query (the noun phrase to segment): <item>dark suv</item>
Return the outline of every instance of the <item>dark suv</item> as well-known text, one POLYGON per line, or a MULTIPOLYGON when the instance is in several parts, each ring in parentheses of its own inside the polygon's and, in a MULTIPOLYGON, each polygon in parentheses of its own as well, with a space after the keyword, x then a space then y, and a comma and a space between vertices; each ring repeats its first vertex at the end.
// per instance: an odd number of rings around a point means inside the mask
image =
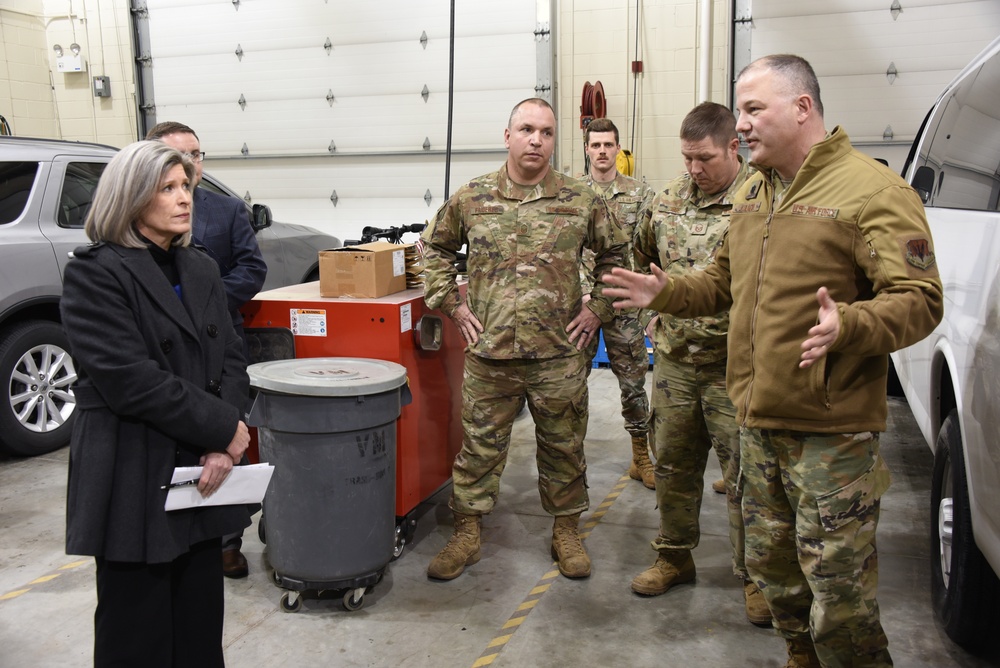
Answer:
MULTIPOLYGON (((58 303, 62 289, 62 272, 74 248, 87 242, 82 226, 100 175, 118 149, 96 144, 0 136, 0 378, 4 394, 0 395, 0 449, 15 455, 38 455, 58 448, 68 443, 75 406, 72 385, 77 375, 59 319, 58 303)), ((272 223, 268 207, 257 204, 247 208, 268 268, 265 289, 318 279, 318 251, 341 246, 339 239, 305 226, 272 223)), ((239 196, 205 173, 200 186, 234 198, 239 196)))

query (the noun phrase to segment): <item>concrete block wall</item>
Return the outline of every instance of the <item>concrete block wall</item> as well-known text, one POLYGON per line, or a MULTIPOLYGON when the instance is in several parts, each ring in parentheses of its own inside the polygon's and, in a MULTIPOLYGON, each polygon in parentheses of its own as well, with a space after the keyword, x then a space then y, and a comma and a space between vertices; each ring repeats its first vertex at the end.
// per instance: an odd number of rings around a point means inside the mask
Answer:
POLYGON ((559 3, 558 45, 560 130, 558 167, 564 172, 579 175, 584 169, 583 137, 579 124, 581 97, 584 83, 601 81, 606 95, 607 114, 620 130, 620 144, 634 153, 636 178, 643 178, 656 190, 683 171, 678 134, 681 121, 691 108, 706 98, 729 106, 729 73, 730 3, 724 0, 712 1, 711 57, 708 97, 699 93, 697 68, 700 51, 698 0, 565 0, 559 3), (643 72, 635 77, 631 70, 632 60, 642 60, 643 72), (638 58, 636 54, 636 7, 639 11, 638 32, 638 58))
POLYGON ((0 113, 6 120, 15 134, 49 137, 54 136, 57 130, 54 102, 51 89, 45 25, 42 19, 42 0, 9 0, 0 11, 0 99, 0 113))
POLYGON ((100 142, 121 147, 136 139, 133 61, 127 0, 94 0, 74 3, 67 0, 6 0, 0 8, 0 59, 7 66, 0 70, 0 112, 8 121, 17 135, 100 142), (86 72, 58 72, 53 45, 60 44, 68 55, 70 46, 74 42, 80 45, 86 72), (94 97, 93 76, 109 76, 112 97, 94 97))

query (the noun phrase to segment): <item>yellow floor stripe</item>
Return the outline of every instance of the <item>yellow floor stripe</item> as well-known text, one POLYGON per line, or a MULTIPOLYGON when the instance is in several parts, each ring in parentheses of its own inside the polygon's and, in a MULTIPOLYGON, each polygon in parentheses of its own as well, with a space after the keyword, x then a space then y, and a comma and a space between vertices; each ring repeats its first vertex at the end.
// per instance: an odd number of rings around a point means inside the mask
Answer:
POLYGON ((0 596, 0 600, 6 600, 15 598, 31 590, 29 589, 22 589, 9 592, 0 596))
MULTIPOLYGON (((0 601, 12 599, 31 591, 33 585, 40 585, 58 578, 62 573, 55 572, 41 576, 30 582, 25 588, 11 591, 4 594, 0 594, 0 601)), ((59 571, 64 571, 80 567, 81 566, 96 563, 91 559, 76 561, 62 566, 57 569, 59 571)))
MULTIPOLYGON (((472 668, 478 668, 491 665, 511 639, 516 631, 524 622, 543 596, 551 587, 555 580, 560 574, 558 568, 554 568, 543 575, 510 617, 502 626, 503 633, 493 638, 478 659, 472 664, 472 668)), ((598 507, 598 511, 594 512, 583 525, 579 534, 582 540, 590 536, 591 530, 599 524, 600 520, 631 480, 627 475, 623 475, 619 482, 598 507)), ((553 566, 557 566, 557 562, 553 562, 553 566)))
POLYGON ((521 625, 526 617, 525 616, 510 619, 503 625, 503 629, 515 628, 521 625))

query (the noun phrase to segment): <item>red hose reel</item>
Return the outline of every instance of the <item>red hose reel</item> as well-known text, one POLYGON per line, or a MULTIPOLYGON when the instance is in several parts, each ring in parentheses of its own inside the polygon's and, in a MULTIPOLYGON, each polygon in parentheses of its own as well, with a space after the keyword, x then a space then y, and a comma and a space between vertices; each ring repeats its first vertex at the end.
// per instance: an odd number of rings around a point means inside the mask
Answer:
POLYGON ((596 118, 604 118, 606 115, 606 101, 603 86, 599 80, 593 84, 588 81, 584 83, 582 95, 581 104, 580 128, 584 129, 590 122, 596 118))

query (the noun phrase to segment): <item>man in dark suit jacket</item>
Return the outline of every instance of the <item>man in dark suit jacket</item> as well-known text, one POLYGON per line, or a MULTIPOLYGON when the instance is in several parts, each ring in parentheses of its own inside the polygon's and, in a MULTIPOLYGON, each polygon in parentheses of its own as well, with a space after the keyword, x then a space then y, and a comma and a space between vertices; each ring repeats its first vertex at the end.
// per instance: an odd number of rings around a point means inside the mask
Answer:
MULTIPOLYGON (((257 243, 244 202, 236 198, 222 195, 197 187, 193 197, 195 218, 192 229, 192 242, 207 249, 208 253, 218 264, 224 285, 233 326, 244 342, 244 358, 248 352, 242 326, 243 319, 239 309, 260 291, 265 279, 267 268, 257 243)), ((146 140, 158 140, 191 157, 196 167, 196 177, 192 187, 196 187, 201 182, 204 156, 200 149, 200 140, 192 128, 177 122, 164 122, 156 125, 147 133, 146 140)), ((242 533, 225 536, 223 540, 223 572, 228 577, 239 578, 248 575, 248 564, 241 552, 242 533)))

